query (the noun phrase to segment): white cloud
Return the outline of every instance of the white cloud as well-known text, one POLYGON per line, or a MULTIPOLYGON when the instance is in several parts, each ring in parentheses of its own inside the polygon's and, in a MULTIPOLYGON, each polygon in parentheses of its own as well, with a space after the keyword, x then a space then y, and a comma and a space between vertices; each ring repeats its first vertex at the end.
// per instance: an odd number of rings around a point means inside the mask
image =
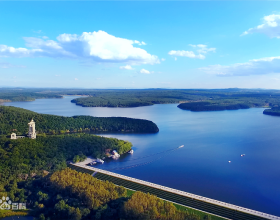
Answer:
POLYGON ((167 54, 171 55, 176 56, 182 56, 192 58, 205 59, 205 54, 207 54, 209 52, 215 52, 216 50, 216 48, 208 48, 207 45, 200 44, 196 45, 190 44, 188 45, 192 47, 197 49, 196 50, 198 54, 194 54, 196 53, 192 51, 179 50, 175 51, 176 50, 172 50, 167 54))
POLYGON ((79 79, 77 78, 73 79, 76 81, 79 79))
MULTIPOLYGON (((103 31, 96 32, 85 32, 81 35, 71 34, 62 34, 57 37, 57 41, 51 40, 44 40, 39 38, 29 37, 25 37, 26 46, 32 49, 9 47, 5 45, 0 45, 0 57, 50 57, 57 58, 55 57, 81 59, 89 61, 102 62, 121 63, 119 62, 127 63, 131 65, 148 64, 155 64, 160 62, 157 56, 149 54, 148 52, 140 48, 134 47, 135 41, 116 37, 103 31)), ((144 42, 138 42, 142 45, 144 42)))
POLYGON ((196 55, 195 55, 193 51, 183 51, 185 50, 177 51, 173 50, 168 53, 169 55, 178 56, 183 56, 187 57, 192 58, 204 59, 205 57, 205 56, 200 54, 196 55))
POLYGON ((134 43, 140 45, 146 45, 146 43, 142 41, 142 42, 137 41, 136 39, 134 42, 134 43))
POLYGON ((35 54, 37 52, 41 52, 41 50, 34 49, 30 50, 25 48, 19 48, 9 47, 5 45, 0 45, 0 57, 27 57, 32 55, 30 54, 35 54))
POLYGON ((165 58, 161 58, 161 61, 165 61, 166 59, 165 58))
POLYGON ((201 53, 205 54, 209 52, 215 52, 216 50, 216 48, 208 48, 207 45, 200 44, 196 45, 188 44, 191 46, 197 48, 197 52, 201 54, 201 53))
POLYGON ((280 15, 278 14, 271 14, 273 15, 264 16, 263 18, 263 22, 262 24, 257 26, 258 27, 251 28, 241 34, 241 36, 246 35, 252 33, 262 33, 267 35, 272 38, 277 37, 275 38, 280 38, 280 15))
POLYGON ((150 74, 151 72, 147 70, 143 69, 142 70, 141 68, 140 73, 145 74, 150 74))
POLYGON ((212 65, 207 67, 199 68, 201 70, 205 72, 210 74, 214 74, 222 76, 235 76, 256 75, 260 75, 274 73, 280 73, 280 56, 276 57, 270 57, 258 59, 254 59, 244 63, 238 63, 231 65, 227 66, 217 65, 212 65))
POLYGON ((127 66, 121 66, 118 68, 122 69, 131 70, 134 69, 129 65, 125 65, 127 66))

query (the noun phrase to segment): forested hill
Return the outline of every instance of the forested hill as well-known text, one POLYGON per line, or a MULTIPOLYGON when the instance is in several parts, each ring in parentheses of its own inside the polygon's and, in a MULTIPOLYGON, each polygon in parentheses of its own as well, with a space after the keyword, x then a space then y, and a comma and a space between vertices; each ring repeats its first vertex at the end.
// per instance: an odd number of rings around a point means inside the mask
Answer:
POLYGON ((239 103, 233 103, 215 102, 192 102, 188 103, 182 103, 178 105, 178 108, 185 110, 198 111, 213 111, 230 110, 247 109, 251 107, 249 104, 239 103))
POLYGON ((10 88, 0 88, 0 101, 30 101, 41 98, 62 98, 63 95, 85 95, 89 97, 83 97, 72 100, 72 102, 85 107, 132 107, 147 106, 155 104, 175 103, 186 102, 211 101, 227 103, 227 105, 240 104, 245 104, 251 107, 262 107, 264 106, 275 107, 280 105, 280 90, 244 89, 58 89, 52 89, 40 88, 42 89, 10 88))
POLYGON ((263 112, 263 114, 276 116, 280 116, 280 107, 274 107, 270 109, 265 109, 263 112))
POLYGON ((266 90, 232 89, 203 90, 203 89, 198 90, 190 89, 158 89, 160 90, 152 89, 145 89, 141 90, 115 90, 83 91, 67 92, 70 94, 85 94, 90 96, 85 98, 83 97, 72 100, 72 102, 85 107, 131 107, 146 106, 156 104, 161 104, 170 103, 207 101, 212 102, 208 105, 216 105, 211 101, 217 102, 216 107, 221 104, 221 108, 226 108, 223 106, 229 106, 229 108, 235 108, 234 105, 247 105, 250 107, 274 106, 280 104, 280 92, 275 90, 266 90))
POLYGON ((49 91, 43 91, 40 89, 32 89, 12 88, 10 89, 0 88, 0 102, 23 101, 34 101, 35 99, 54 98, 64 98, 59 94, 49 93, 49 91))
POLYGON ((130 132, 155 133, 159 131, 157 125, 151 121, 139 119, 135 119, 122 117, 101 117, 83 116, 79 116, 67 117, 43 114, 36 113, 31 111, 16 107, 0 106, 0 134, 4 135, 8 135, 12 132, 19 134, 26 134, 28 131, 28 124, 32 118, 33 118, 36 123, 36 132, 41 133, 56 134, 68 132, 79 132, 83 131, 102 132, 130 132))

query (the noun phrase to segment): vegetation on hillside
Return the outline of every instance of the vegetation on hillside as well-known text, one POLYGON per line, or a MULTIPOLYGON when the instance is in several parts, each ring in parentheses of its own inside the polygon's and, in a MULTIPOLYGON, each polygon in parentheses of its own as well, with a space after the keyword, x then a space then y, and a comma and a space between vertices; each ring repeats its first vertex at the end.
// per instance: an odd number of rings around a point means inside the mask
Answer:
POLYGON ((189 213, 185 211, 179 211, 172 203, 161 200, 155 196, 139 192, 134 193, 131 197, 127 197, 127 193, 125 188, 115 185, 107 181, 105 182, 97 179, 88 174, 82 173, 67 168, 63 170, 55 172, 50 176, 33 181, 25 183, 24 187, 30 192, 28 198, 30 201, 32 208, 31 214, 41 219, 69 219, 78 220, 82 219, 111 220, 142 220, 146 219, 153 220, 199 220, 198 216, 189 213))
POLYGON ((32 118, 33 118, 36 123, 36 130, 38 133, 57 134, 61 134, 69 132, 80 132, 84 131, 99 132, 136 132, 155 133, 159 131, 158 127, 152 122, 147 120, 126 118, 124 117, 101 117, 83 116, 79 116, 67 117, 43 114, 36 113, 31 111, 19 108, 6 106, 0 106, 0 135, 3 134, 8 135, 14 132, 18 134, 27 134, 28 130, 27 122, 28 124, 32 118))
POLYGON ((42 175, 46 172, 52 172, 66 167, 66 161, 71 160, 77 155, 83 154, 87 156, 100 157, 105 156, 108 150, 116 150, 121 154, 122 154, 130 150, 132 145, 131 143, 113 138, 108 138, 87 134, 73 134, 69 135, 59 135, 43 137, 37 137, 37 139, 30 139, 28 138, 13 140, 6 138, 0 138, 0 192, 7 192, 10 198, 14 201, 20 201, 25 199, 25 195, 17 187, 18 182, 28 179, 30 177, 38 175, 42 175))

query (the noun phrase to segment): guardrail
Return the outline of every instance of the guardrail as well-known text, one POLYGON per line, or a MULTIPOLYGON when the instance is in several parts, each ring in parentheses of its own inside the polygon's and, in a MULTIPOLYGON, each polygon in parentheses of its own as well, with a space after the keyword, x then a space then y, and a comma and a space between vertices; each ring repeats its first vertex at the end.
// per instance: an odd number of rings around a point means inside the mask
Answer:
POLYGON ((140 184, 159 189, 169 192, 195 199, 220 206, 234 210, 246 213, 264 218, 274 220, 280 220, 280 217, 261 212, 246 208, 227 203, 216 200, 186 192, 167 187, 156 184, 149 182, 126 176, 97 168, 92 167, 85 165, 80 165, 71 163, 72 165, 83 168, 91 170, 95 172, 99 172, 105 174, 119 178, 131 181, 131 182, 140 183, 140 184))

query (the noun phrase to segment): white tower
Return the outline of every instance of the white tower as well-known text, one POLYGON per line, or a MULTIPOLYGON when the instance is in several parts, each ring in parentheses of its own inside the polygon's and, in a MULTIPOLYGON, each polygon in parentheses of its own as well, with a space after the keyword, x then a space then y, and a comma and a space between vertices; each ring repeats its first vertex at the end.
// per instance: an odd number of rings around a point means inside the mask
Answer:
POLYGON ((35 123, 33 120, 33 118, 28 124, 29 126, 28 137, 32 139, 36 139, 35 123))
POLYGON ((11 135, 11 139, 18 139, 16 137, 16 133, 12 133, 11 135))

